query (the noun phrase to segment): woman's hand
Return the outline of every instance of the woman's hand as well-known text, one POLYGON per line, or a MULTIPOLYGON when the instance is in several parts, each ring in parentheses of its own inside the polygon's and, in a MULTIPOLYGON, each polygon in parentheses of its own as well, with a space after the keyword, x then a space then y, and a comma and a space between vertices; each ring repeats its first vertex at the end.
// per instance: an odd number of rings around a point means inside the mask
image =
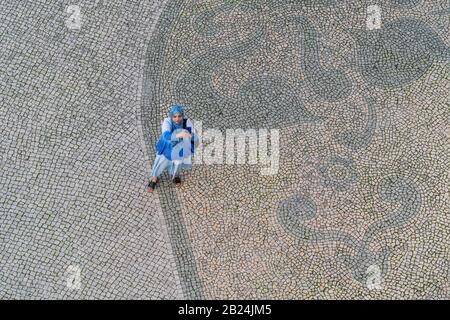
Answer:
POLYGON ((185 131, 186 132, 182 132, 175 135, 176 138, 190 138, 192 137, 190 133, 185 131))

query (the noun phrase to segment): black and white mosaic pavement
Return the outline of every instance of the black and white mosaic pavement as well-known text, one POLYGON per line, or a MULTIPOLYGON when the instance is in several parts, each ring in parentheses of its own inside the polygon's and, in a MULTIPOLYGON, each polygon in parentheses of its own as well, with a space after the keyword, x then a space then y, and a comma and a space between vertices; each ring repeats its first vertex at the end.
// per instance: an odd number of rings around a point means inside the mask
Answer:
POLYGON ((0 121, 2 125, 0 191, 0 299, 50 299, 181 299, 266 299, 449 299, 450 240, 448 177, 449 168, 450 8, 448 1, 398 0, 362 1, 253 0, 81 1, 7 1, 0 3, 2 37, 0 57, 0 121), (261 175, 257 164, 196 164, 179 188, 174 186, 165 177, 153 195, 145 192, 162 119, 172 103, 183 103, 190 118, 201 121, 204 128, 278 129, 280 134, 280 167, 275 175, 261 175), (379 25, 371 28, 368 16, 378 15, 379 25))

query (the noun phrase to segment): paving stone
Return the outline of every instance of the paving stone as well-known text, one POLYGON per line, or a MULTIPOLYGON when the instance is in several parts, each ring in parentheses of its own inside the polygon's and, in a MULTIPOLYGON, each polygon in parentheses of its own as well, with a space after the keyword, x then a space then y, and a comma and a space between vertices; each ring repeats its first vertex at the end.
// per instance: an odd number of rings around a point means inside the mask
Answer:
MULTIPOLYGON (((447 1, 393 0, 377 1, 381 20, 379 27, 367 27, 368 7, 376 3, 357 1, 194 0, 110 1, 8 1, 0 5, 2 37, 0 60, 1 173, 0 178, 0 297, 4 299, 345 299, 449 299, 450 244, 448 170, 450 160, 448 148, 449 59, 450 55, 448 8, 447 1), (189 118, 202 122, 203 130, 255 129, 257 133, 279 131, 279 169, 273 175, 261 175, 262 164, 195 163, 191 172, 182 174, 182 186, 174 186, 165 173, 153 195, 145 191, 163 119, 172 103, 182 103, 189 118)), ((226 153, 247 145, 244 141, 226 153)))

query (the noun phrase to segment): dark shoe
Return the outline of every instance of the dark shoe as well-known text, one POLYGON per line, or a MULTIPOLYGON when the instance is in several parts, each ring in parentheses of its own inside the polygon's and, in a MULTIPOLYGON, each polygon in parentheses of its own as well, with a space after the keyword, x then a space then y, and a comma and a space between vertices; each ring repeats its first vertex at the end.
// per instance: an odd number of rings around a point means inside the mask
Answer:
POLYGON ((151 180, 150 180, 147 187, 147 191, 151 193, 152 192, 153 192, 156 186, 156 182, 155 182, 151 180))
POLYGON ((178 184, 182 183, 181 182, 181 181, 180 177, 176 177, 172 179, 173 183, 178 184))

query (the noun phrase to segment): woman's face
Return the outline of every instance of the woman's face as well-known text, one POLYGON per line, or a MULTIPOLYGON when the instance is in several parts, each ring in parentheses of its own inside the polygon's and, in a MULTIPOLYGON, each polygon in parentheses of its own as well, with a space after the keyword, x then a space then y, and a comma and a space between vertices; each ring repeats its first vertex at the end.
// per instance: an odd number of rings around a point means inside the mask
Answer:
POLYGON ((177 124, 179 124, 181 122, 182 118, 182 117, 180 113, 175 113, 173 117, 172 118, 173 122, 177 124))

